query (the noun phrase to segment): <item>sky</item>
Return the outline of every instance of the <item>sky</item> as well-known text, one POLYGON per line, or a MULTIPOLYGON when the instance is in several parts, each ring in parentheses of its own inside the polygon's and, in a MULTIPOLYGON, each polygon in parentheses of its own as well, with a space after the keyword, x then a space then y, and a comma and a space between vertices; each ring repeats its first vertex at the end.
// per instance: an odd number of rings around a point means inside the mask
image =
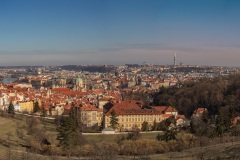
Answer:
POLYGON ((195 65, 240 66, 240 0, 0 0, 0 66, 29 65, 75 65, 98 64, 113 64, 115 65, 132 63, 137 64, 149 63, 159 65, 173 64, 173 59, 175 52, 177 56, 177 65, 181 62, 184 64, 195 65))

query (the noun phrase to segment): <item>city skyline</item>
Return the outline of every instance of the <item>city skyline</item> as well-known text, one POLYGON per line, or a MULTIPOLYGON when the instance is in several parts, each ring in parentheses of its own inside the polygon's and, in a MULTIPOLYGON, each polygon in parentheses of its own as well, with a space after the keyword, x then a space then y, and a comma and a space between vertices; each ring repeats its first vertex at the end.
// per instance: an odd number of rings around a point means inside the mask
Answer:
POLYGON ((169 64, 173 64, 173 57, 176 52, 178 54, 177 65, 181 62, 185 64, 196 65, 206 65, 239 66, 240 56, 240 23, 238 19, 240 15, 240 1, 236 0, 214 0, 210 1, 204 0, 184 0, 180 1, 174 0, 131 0, 104 0, 100 1, 96 0, 87 1, 81 0, 41 0, 34 1, 26 0, 19 1, 15 0, 0 0, 0 65, 48 65, 89 64, 117 64, 136 63, 141 64, 144 62, 164 65, 169 64))

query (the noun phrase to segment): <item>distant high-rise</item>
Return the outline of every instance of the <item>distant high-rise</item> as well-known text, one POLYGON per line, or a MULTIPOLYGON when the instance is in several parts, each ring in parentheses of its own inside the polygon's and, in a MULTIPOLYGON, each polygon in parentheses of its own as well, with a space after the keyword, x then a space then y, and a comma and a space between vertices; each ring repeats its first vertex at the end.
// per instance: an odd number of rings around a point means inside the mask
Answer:
POLYGON ((176 54, 175 52, 174 59, 174 67, 176 64, 176 54))

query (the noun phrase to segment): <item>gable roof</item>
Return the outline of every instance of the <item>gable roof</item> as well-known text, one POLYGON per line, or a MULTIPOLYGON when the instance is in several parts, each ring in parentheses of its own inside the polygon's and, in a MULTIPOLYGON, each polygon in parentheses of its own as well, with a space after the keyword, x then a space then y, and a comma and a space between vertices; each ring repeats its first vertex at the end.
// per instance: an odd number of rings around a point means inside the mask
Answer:
POLYGON ((112 111, 114 110, 117 116, 118 115, 152 115, 161 114, 161 113, 153 108, 151 109, 144 109, 140 107, 142 106, 138 104, 142 102, 136 101, 123 101, 120 103, 118 103, 113 106, 106 114, 106 116, 110 116, 112 111))

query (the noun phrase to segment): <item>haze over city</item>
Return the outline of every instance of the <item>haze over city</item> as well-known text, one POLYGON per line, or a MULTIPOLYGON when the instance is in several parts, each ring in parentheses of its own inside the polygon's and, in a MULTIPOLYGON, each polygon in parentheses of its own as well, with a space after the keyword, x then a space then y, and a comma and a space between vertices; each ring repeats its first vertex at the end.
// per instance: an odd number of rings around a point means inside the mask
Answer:
POLYGON ((240 55, 240 1, 236 0, 152 0, 93 0, 89 1, 85 0, 43 0, 39 1, 25 0, 0 0, 0 65, 52 65, 81 64, 117 64, 136 63, 141 64, 144 62, 164 65, 169 64, 173 64, 173 56, 177 52, 177 63, 183 62, 184 64, 207 65, 239 66, 240 55))

